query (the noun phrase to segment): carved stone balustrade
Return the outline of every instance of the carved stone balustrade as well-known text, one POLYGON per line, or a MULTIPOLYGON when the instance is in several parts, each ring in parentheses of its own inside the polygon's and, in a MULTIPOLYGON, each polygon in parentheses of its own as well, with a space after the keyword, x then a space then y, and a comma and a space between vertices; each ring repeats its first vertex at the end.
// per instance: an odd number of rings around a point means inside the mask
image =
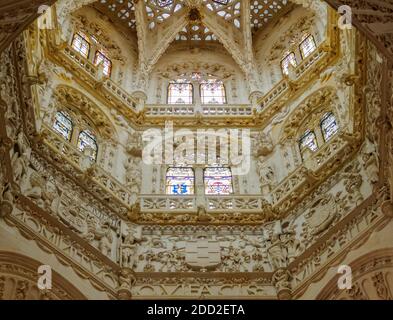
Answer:
MULTIPOLYGON (((42 133, 44 137, 44 142, 54 151, 61 156, 78 170, 83 171, 82 164, 85 159, 83 153, 74 146, 69 143, 47 126, 44 124, 42 133)), ((122 203, 128 207, 131 207, 131 192, 111 175, 96 164, 93 171, 86 175, 91 175, 91 181, 99 185, 122 203)))
POLYGON ((270 107, 285 102, 287 97, 298 84, 308 83, 315 74, 319 74, 319 70, 325 68, 337 56, 337 52, 332 49, 336 39, 328 39, 317 47, 317 49, 300 63, 294 70, 294 78, 289 80, 287 76, 279 82, 266 94, 259 100, 259 104, 263 113, 270 107))

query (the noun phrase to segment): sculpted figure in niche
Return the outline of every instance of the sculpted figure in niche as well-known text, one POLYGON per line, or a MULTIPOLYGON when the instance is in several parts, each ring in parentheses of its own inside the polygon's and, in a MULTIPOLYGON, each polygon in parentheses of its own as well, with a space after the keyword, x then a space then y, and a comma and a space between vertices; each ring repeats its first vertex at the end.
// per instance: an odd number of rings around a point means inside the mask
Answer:
POLYGON ((49 208, 51 212, 57 214, 60 205, 62 192, 55 184, 49 181, 48 181, 45 186, 43 193, 43 199, 45 207, 49 208))
POLYGON ((288 254, 287 250, 284 245, 280 234, 278 234, 274 233, 271 238, 267 240, 267 251, 269 256, 270 262, 274 270, 287 267, 288 261, 288 254))
POLYGON ((367 137, 366 141, 362 151, 362 161, 369 180, 373 185, 377 183, 379 180, 379 160, 377 155, 377 151, 374 144, 373 145, 367 137))
POLYGON ((141 184, 142 180, 140 164, 141 160, 138 158, 129 158, 127 163, 125 164, 126 174, 126 186, 131 189, 129 190, 133 193, 138 194, 140 191, 141 184))
POLYGON ((98 240, 98 248, 104 256, 111 257, 112 250, 112 246, 113 238, 110 225, 109 222, 104 222, 101 226, 98 222, 96 225, 96 227, 93 231, 94 235, 94 239, 98 240))
POLYGON ((258 162, 258 170, 260 181, 261 187, 261 191, 262 195, 268 195, 271 191, 276 181, 275 174, 274 170, 272 166, 268 165, 263 161, 260 159, 258 162))
POLYGON ((26 175, 28 171, 29 159, 27 154, 26 153, 19 156, 19 153, 15 153, 12 158, 11 163, 13 170, 13 177, 15 182, 19 184, 22 182, 22 178, 26 175))
POLYGON ((136 230, 132 227, 129 227, 125 236, 122 244, 120 248, 121 261, 121 265, 128 268, 133 269, 136 267, 137 257, 138 259, 137 251, 138 245, 142 240, 140 236, 136 230))
POLYGON ((11 157, 11 164, 13 168, 14 177, 14 181, 19 184, 23 183, 22 182, 22 178, 27 175, 29 163, 31 155, 31 148, 22 130, 18 134, 14 144, 13 153, 11 157))
POLYGON ((7 182, 2 186, 0 196, 0 217, 4 217, 12 213, 13 207, 14 195, 13 197, 12 191, 11 184, 7 182))
POLYGON ((27 183, 23 186, 23 190, 21 186, 21 189, 22 193, 27 197, 34 199, 37 201, 38 206, 43 207, 44 203, 42 199, 43 189, 45 184, 45 180, 36 172, 32 171, 29 178, 27 183))

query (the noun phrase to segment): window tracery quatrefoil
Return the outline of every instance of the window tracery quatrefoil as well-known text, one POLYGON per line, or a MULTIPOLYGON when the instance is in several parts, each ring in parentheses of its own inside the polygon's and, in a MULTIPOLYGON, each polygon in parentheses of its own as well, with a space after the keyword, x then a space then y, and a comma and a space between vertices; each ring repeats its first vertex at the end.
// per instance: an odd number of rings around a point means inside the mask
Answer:
POLYGON ((237 28, 241 27, 240 19, 241 21, 241 0, 203 0, 209 10, 233 24, 237 28))
POLYGON ((268 23, 272 19, 284 8, 288 5, 288 0, 251 0, 250 3, 251 23, 251 27, 256 30, 262 27, 268 23))
POLYGON ((125 26, 126 28, 135 29, 136 25, 135 14, 135 7, 133 1, 129 0, 101 0, 93 5, 100 11, 106 13, 114 20, 120 20, 121 24, 125 26))
POLYGON ((146 11, 149 23, 149 29, 153 29, 159 24, 163 22, 173 15, 176 12, 180 10, 184 6, 180 2, 171 0, 145 0, 146 11))

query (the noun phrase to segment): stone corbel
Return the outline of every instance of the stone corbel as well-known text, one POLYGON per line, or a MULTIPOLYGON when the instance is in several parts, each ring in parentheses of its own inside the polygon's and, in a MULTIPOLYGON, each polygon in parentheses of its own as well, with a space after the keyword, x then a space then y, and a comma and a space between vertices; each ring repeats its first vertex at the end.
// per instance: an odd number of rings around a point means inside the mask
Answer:
POLYGON ((259 106, 258 102, 260 98, 264 97, 263 96, 263 93, 260 91, 253 91, 249 96, 249 100, 251 103, 254 110, 261 111, 257 109, 260 107, 259 106))
POLYGON ((117 293, 118 291, 118 298, 121 300, 131 300, 132 296, 132 288, 135 284, 136 280, 134 273, 131 268, 122 268, 119 274, 119 279, 118 277, 119 285, 117 293))
POLYGON ((14 201, 16 197, 14 189, 11 183, 7 182, 6 181, 2 187, 1 185, 0 202, 0 218, 5 218, 11 214, 13 210, 14 206, 14 201))
POLYGON ((391 200, 387 200, 383 202, 381 206, 381 210, 384 215, 389 218, 393 218, 393 204, 391 200))
POLYGON ((277 291, 277 296, 279 300, 291 300, 292 298, 292 290, 290 282, 291 278, 291 275, 289 271, 285 269, 278 269, 273 275, 272 279, 277 291))
POLYGON ((139 111, 143 110, 145 104, 147 100, 147 96, 145 92, 141 90, 136 90, 138 91, 135 91, 131 94, 132 98, 136 100, 136 107, 137 111, 139 111))

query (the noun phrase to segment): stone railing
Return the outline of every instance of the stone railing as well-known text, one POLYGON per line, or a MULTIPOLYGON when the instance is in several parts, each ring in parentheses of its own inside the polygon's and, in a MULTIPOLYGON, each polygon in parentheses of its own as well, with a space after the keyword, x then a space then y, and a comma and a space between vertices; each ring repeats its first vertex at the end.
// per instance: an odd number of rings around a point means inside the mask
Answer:
POLYGON ((197 114, 201 114, 204 116, 214 116, 218 117, 223 116, 252 116, 252 105, 230 105, 226 104, 222 105, 200 105, 196 104, 194 105, 146 105, 145 109, 146 115, 151 116, 193 116, 197 114))
POLYGON ((202 107, 202 111, 203 115, 210 116, 252 116, 253 112, 252 110, 252 106, 248 105, 203 105, 202 107))
MULTIPOLYGON (((74 167, 80 171, 83 171, 93 165, 93 161, 88 156, 84 155, 81 151, 71 144, 45 124, 43 125, 42 134, 44 137, 44 142, 55 152, 60 155, 74 167)), ((91 174, 91 182, 97 184, 102 188, 129 208, 131 205, 131 194, 128 189, 109 173, 96 164, 92 173, 91 174)))
POLYGON ((275 188, 271 193, 273 205, 280 202, 294 194, 298 188, 308 181, 312 181, 314 178, 317 179, 316 174, 320 169, 325 167, 325 164, 331 163, 340 152, 345 149, 348 144, 342 137, 342 134, 338 134, 316 152, 310 157, 304 161, 302 166, 297 169, 280 183, 275 188))
POLYGON ((319 61, 329 54, 328 53, 325 48, 324 46, 319 46, 315 51, 310 54, 307 58, 303 60, 301 64, 298 65, 295 69, 295 80, 297 80, 308 70, 319 61))
POLYGON ((175 211, 186 212, 196 212, 196 196, 181 196, 159 195, 140 195, 141 212, 171 212, 175 211))
MULTIPOLYGON (((203 206, 207 212, 216 213, 222 212, 225 213, 231 212, 258 213, 262 212, 263 206, 264 198, 259 195, 241 195, 219 196, 206 196, 202 197, 204 202, 203 206)), ((179 195, 178 196, 168 195, 140 195, 141 212, 146 213, 161 213, 181 212, 184 213, 197 213, 197 196, 195 195, 188 196, 188 195, 183 196, 179 195)))
MULTIPOLYGON (((60 55, 69 61, 65 64, 70 67, 71 71, 75 71, 75 67, 78 66, 77 71, 81 70, 88 75, 88 79, 85 78, 85 80, 90 80, 92 86, 95 90, 97 83, 101 83, 100 89, 104 90, 100 93, 105 97, 109 95, 116 99, 127 107, 136 110, 136 105, 134 99, 123 89, 117 84, 109 78, 105 77, 99 67, 94 65, 87 59, 82 56, 71 47, 67 45, 64 49, 59 51, 60 55)), ((97 92, 101 92, 98 89, 97 92)))
POLYGON ((259 102, 262 111, 266 110, 266 108, 275 103, 286 93, 290 91, 291 83, 295 84, 302 81, 306 73, 310 70, 310 73, 316 72, 319 66, 319 62, 327 60, 332 53, 326 49, 326 43, 322 43, 311 55, 306 58, 296 67, 294 71, 293 78, 289 79, 287 75, 279 82, 264 96, 263 96, 259 102))
POLYGON ((263 211, 263 204, 264 198, 259 195, 231 195, 229 196, 206 196, 207 208, 207 212, 232 212, 230 211, 257 213, 263 211))
POLYGON ((105 88, 114 96, 118 98, 120 100, 126 105, 130 108, 136 110, 136 105, 128 93, 120 87, 110 79, 105 79, 103 87, 105 88))
POLYGON ((65 55, 66 56, 79 66, 88 74, 93 78, 96 78, 98 74, 98 68, 95 66, 89 61, 83 57, 77 52, 71 48, 72 47, 66 46, 63 51, 65 55))
POLYGON ((146 105, 145 108, 146 115, 151 116, 194 116, 195 114, 195 109, 194 105, 146 105))

